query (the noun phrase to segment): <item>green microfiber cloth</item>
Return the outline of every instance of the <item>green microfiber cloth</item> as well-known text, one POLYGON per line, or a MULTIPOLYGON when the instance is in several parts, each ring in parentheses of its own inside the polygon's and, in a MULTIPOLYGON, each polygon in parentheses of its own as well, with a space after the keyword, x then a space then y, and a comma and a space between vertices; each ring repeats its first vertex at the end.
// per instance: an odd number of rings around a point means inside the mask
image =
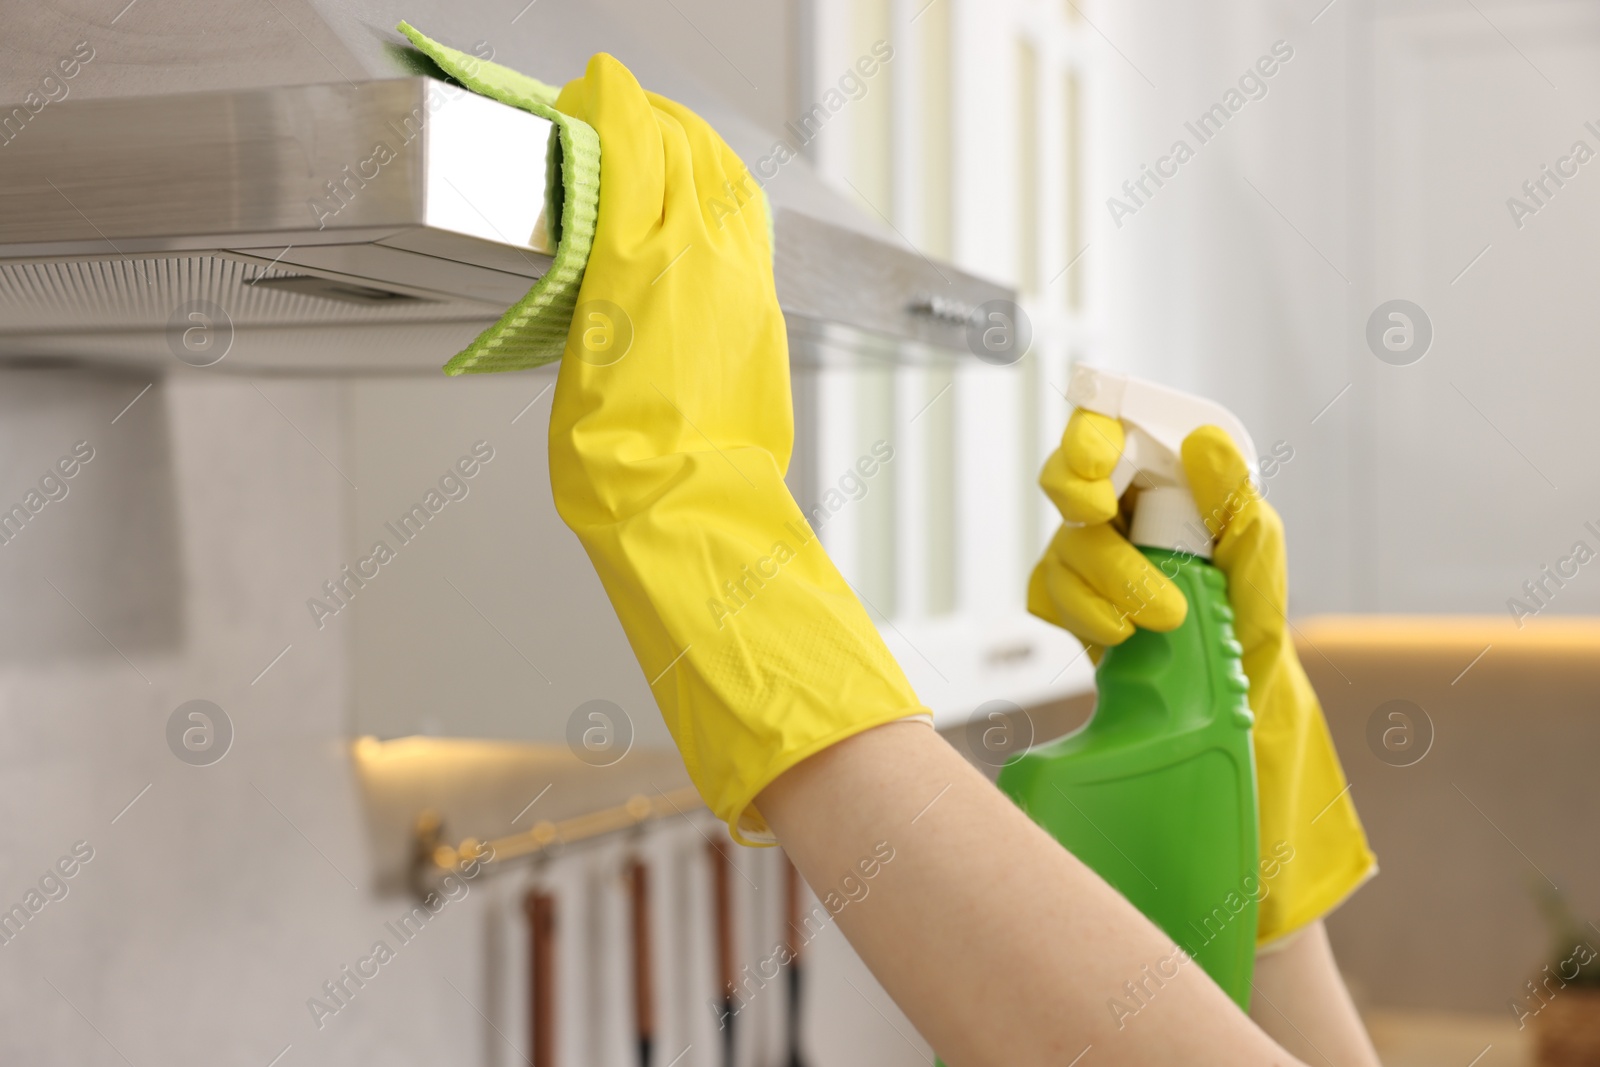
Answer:
POLYGON ((531 369, 558 360, 563 353, 582 278, 593 243, 598 207, 600 144, 596 131, 584 122, 554 110, 558 89, 514 70, 437 43, 403 21, 396 28, 449 75, 474 92, 547 119, 553 123, 545 184, 546 217, 554 221, 557 248, 550 268, 515 305, 442 368, 447 375, 531 369))

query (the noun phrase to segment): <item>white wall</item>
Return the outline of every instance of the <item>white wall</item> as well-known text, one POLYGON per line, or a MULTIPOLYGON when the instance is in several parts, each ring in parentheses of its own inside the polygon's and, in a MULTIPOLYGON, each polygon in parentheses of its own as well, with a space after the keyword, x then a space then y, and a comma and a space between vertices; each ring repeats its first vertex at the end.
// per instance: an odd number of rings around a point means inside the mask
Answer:
MULTIPOLYGON (((160 593, 181 617, 182 639, 162 649, 125 648, 132 665, 106 644, 57 661, 9 659, 0 670, 4 773, 0 773, 0 805, 10 814, 0 835, 0 898, 8 908, 80 839, 94 848, 63 899, 47 904, 0 952, 0 1060, 19 1063, 266 1063, 292 1043, 283 1063, 436 1062, 458 1059, 480 1030, 474 1010, 443 983, 449 977, 470 997, 480 994, 480 949, 471 933, 482 899, 471 897, 415 943, 347 1012, 316 1032, 304 1002, 343 965, 366 951, 400 903, 373 895, 346 738, 344 646, 337 630, 304 640, 303 596, 340 562, 344 482, 310 442, 338 457, 337 393, 330 386, 209 380, 157 385, 112 425, 111 420, 145 382, 118 378, 110 385, 84 389, 85 401, 56 414, 53 436, 95 441, 99 452, 66 499, 50 505, 14 543, 0 547, 0 568, 66 568, 49 541, 73 527, 114 530, 144 507, 172 507, 170 498, 116 505, 111 487, 92 483, 96 462, 121 460, 128 470, 171 461, 178 508, 169 525, 182 565, 180 580, 160 593), (231 751, 212 767, 187 766, 169 750, 164 730, 173 708, 201 696, 225 709, 236 729, 231 751), (292 636, 294 647, 270 671, 256 678, 292 636), (164 435, 169 453, 148 445, 164 435)), ((131 551, 97 575, 100 603, 113 603, 148 561, 145 552, 131 551)), ((12 599, 3 609, 14 620, 55 607, 12 599)), ((12 419, 21 390, 0 388, 0 423, 12 419)))
MULTIPOLYGON (((57 453, 87 439, 96 454, 0 554, 6 645, 0 648, 0 855, 0 910, 23 904, 50 868, 82 841, 93 854, 0 948, 0 1062, 77 1065, 250 1063, 315 1064, 524 1063, 527 941, 519 904, 531 872, 516 868, 475 881, 320 1029, 306 1002, 370 949, 413 901, 393 891, 396 820, 368 808, 351 750, 349 626, 310 627, 304 601, 348 559, 345 400, 338 384, 186 377, 160 384, 116 374, 7 371, 0 375, 0 435, 12 460, 0 472, 0 496, 20 499, 57 453), (195 697, 219 704, 235 728, 228 754, 208 767, 182 763, 168 746, 168 716, 195 697), (33 627, 53 656, 15 637, 33 627)), ((631 1044, 617 1032, 628 1013, 616 876, 625 845, 616 840, 551 870, 570 897, 562 937, 562 1045, 569 1063, 629 1063, 631 1044)), ((695 1044, 678 1067, 720 1063, 705 999, 713 985, 701 833, 676 818, 643 847, 657 859, 662 1040, 695 1044)), ((833 928, 812 945, 807 1020, 813 1064, 925 1062, 912 1031, 833 928)), ((779 935, 777 854, 735 849, 744 878, 734 884, 742 915, 738 963, 758 963, 779 935)), ((741 1049, 781 1048, 783 992, 775 990, 741 1016, 741 1049)), ((516 780, 486 800, 508 818, 538 790, 516 780)))

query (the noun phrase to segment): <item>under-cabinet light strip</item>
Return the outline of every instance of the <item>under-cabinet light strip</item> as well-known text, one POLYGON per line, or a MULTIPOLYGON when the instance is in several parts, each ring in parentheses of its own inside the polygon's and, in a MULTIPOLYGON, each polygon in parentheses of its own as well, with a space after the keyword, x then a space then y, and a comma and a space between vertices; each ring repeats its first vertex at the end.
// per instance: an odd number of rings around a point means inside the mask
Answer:
POLYGON ((439 869, 448 870, 475 859, 486 865, 499 865, 510 860, 539 855, 554 846, 571 844, 627 829, 658 819, 674 815, 686 815, 704 807, 694 787, 685 787, 668 793, 659 793, 652 797, 637 793, 621 804, 558 821, 541 821, 526 831, 483 842, 475 838, 464 838, 458 847, 442 843, 433 853, 433 862, 439 869), (487 851, 488 859, 479 859, 487 851))

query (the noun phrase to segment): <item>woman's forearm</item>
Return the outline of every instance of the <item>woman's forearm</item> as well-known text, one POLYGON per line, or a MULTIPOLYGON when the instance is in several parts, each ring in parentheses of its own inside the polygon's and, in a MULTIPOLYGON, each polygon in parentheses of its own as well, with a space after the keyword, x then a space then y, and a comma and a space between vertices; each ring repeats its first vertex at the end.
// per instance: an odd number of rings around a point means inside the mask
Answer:
POLYGON ((1049 837, 926 725, 908 722, 876 727, 828 749, 791 769, 760 794, 757 804, 801 873, 824 902, 855 949, 916 1026, 952 1067, 1067 1065, 1092 1046, 1084 1064, 1298 1064, 1244 1015, 1194 963, 1177 964, 1173 944, 1108 885, 1049 837), (1129 982, 1142 991, 1131 998, 1129 982))
POLYGON ((1342 1067, 1379 1067, 1379 1059, 1337 967, 1323 923, 1318 921, 1293 936, 1289 945, 1258 955, 1250 1015, 1266 1032, 1301 1057, 1313 1063, 1327 1063, 1342 1067))

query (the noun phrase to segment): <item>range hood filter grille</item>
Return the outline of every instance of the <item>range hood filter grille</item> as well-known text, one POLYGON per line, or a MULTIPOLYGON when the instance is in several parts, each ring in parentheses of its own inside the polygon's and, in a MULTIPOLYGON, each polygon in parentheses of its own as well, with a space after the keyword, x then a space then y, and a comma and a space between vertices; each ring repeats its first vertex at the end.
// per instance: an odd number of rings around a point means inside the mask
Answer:
POLYGON ((408 322, 481 321, 486 317, 483 304, 393 289, 376 289, 365 278, 358 282, 315 275, 298 268, 270 267, 246 258, 220 253, 187 254, 182 256, 0 262, 0 336, 91 330, 139 331, 164 330, 194 305, 207 304, 222 311, 234 327, 408 322))

